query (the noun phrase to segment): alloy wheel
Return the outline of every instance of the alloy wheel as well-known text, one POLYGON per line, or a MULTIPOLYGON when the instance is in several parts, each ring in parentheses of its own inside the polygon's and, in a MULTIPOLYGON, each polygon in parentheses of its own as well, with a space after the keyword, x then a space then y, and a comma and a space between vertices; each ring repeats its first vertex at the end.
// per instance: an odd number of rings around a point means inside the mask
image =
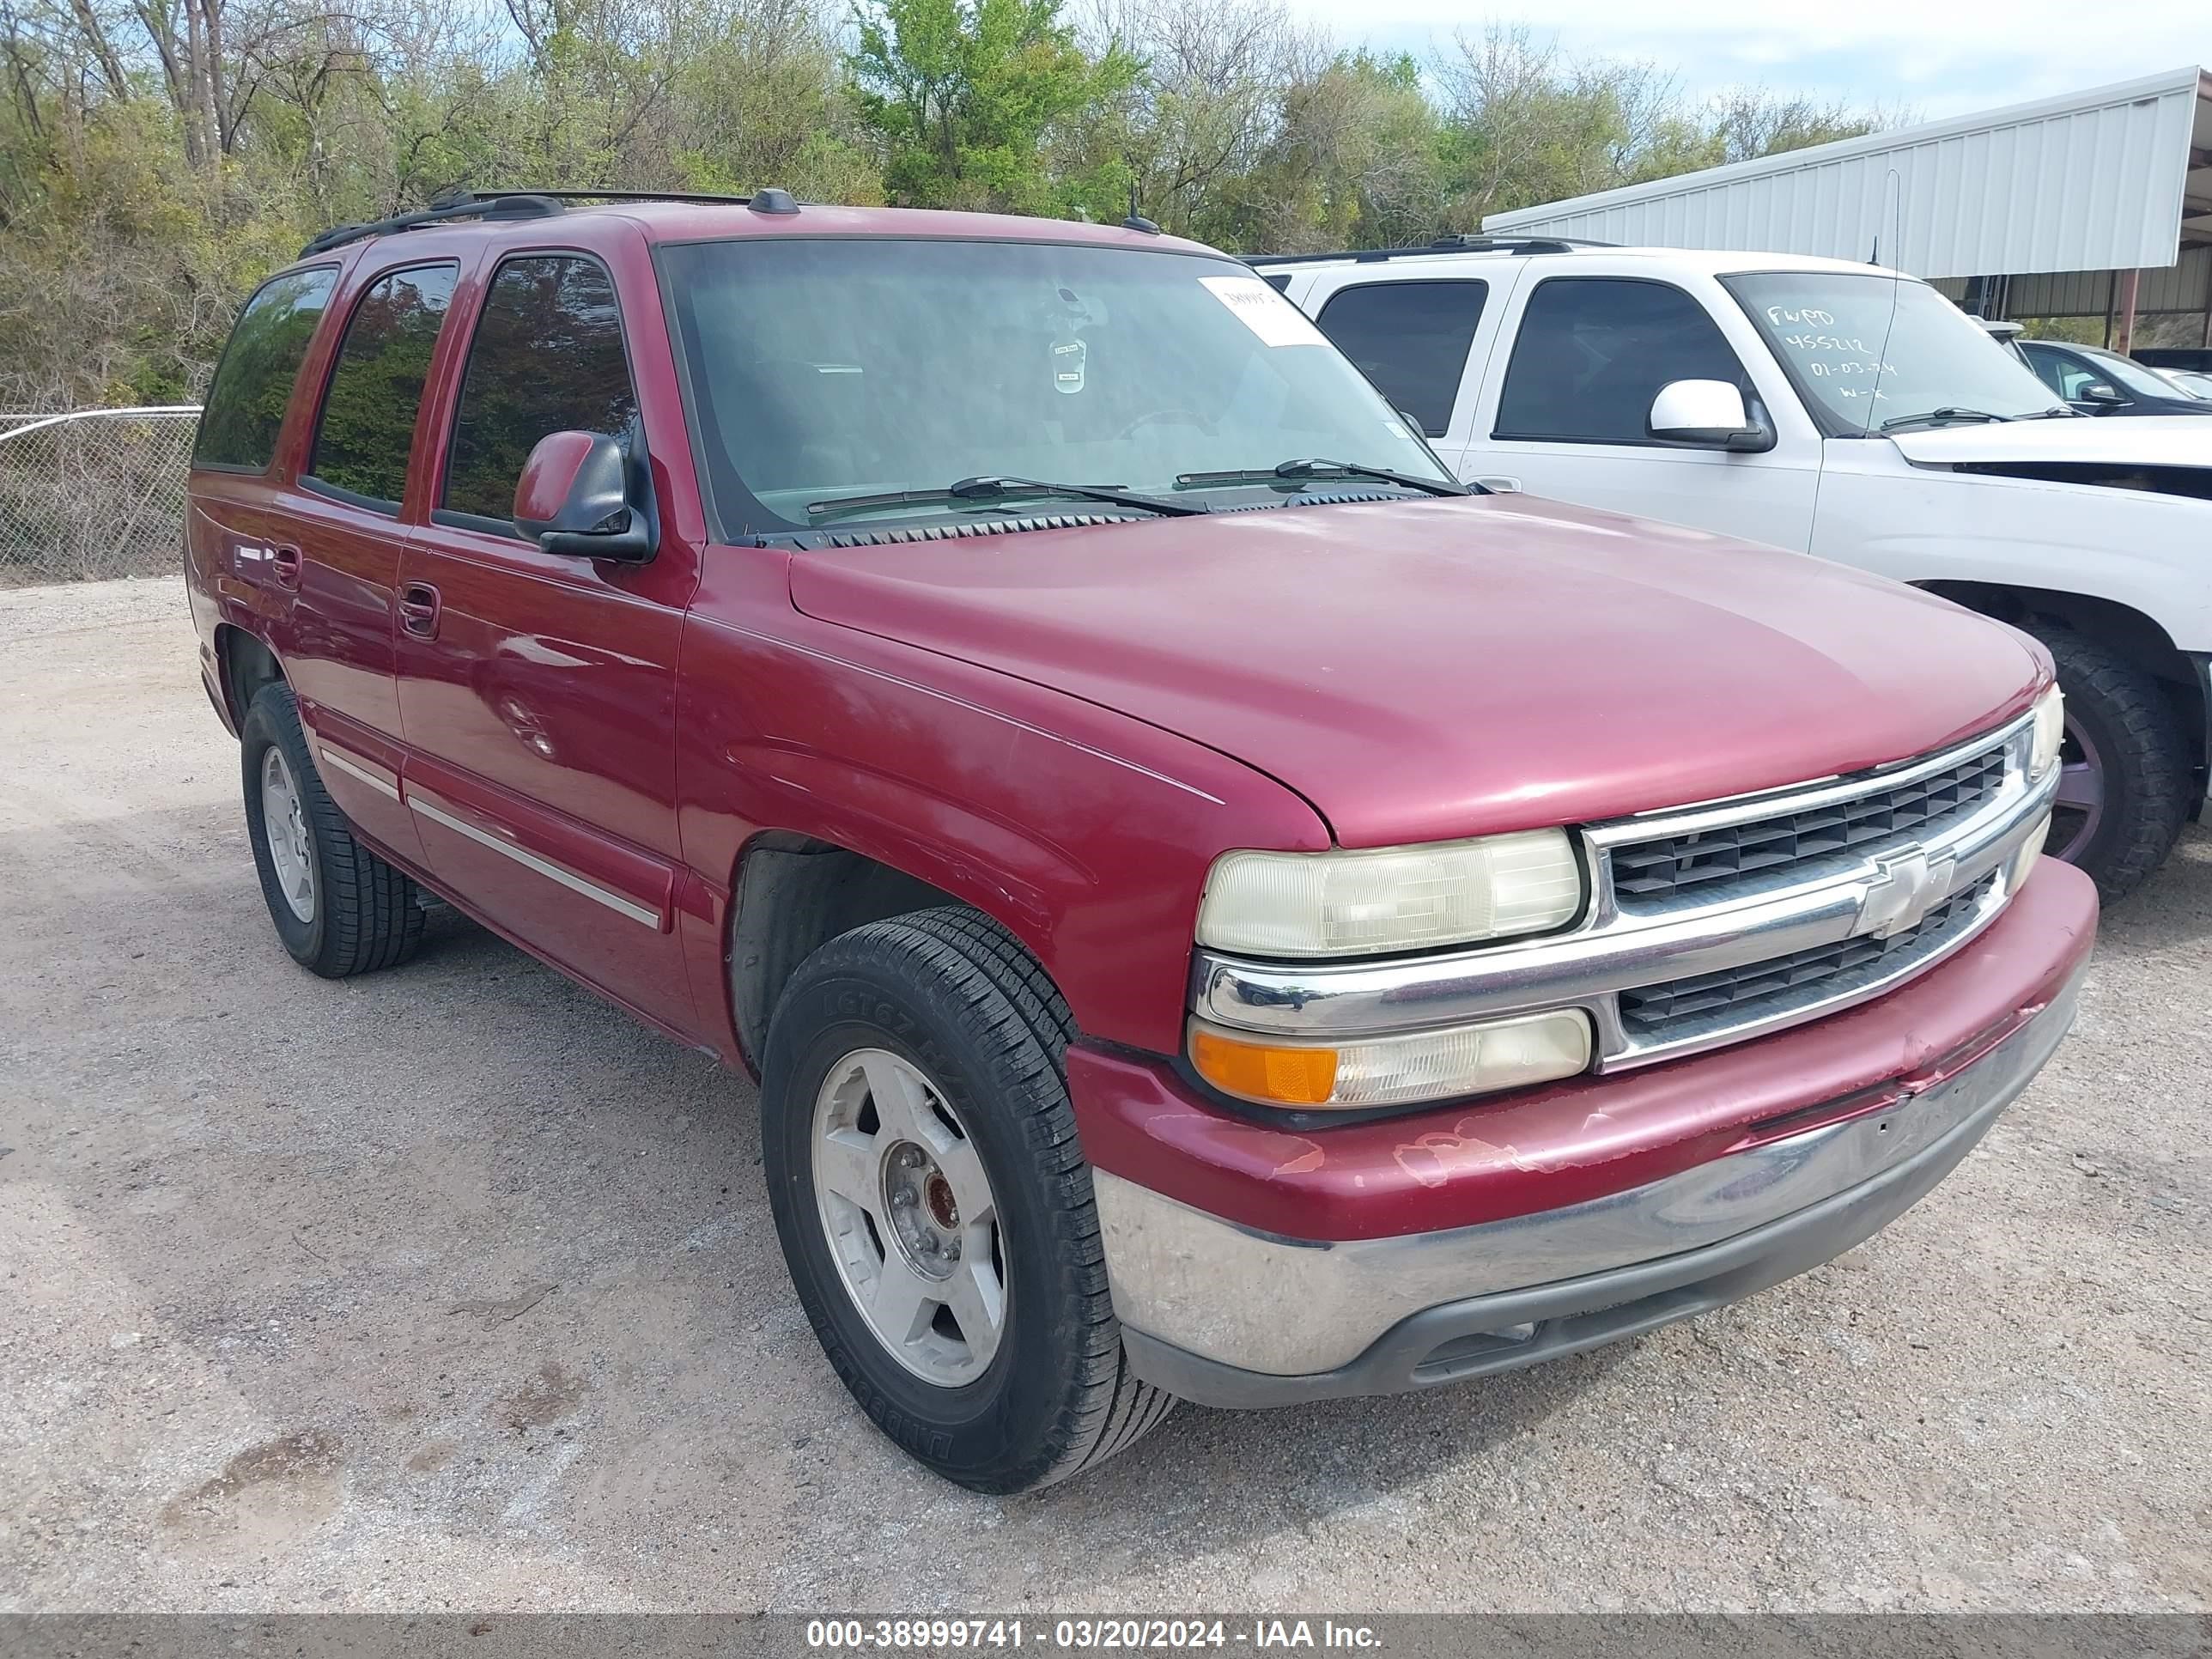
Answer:
POLYGON ((955 1388, 974 1382, 988 1368, 1005 1334, 1006 1276, 997 1204, 977 1151, 940 1088, 916 1066, 887 1050, 867 1048, 849 1053, 831 1067, 817 1096, 811 1130, 812 1171, 820 1221, 846 1289, 878 1341, 908 1370, 937 1387, 955 1388))
POLYGON ((2044 850, 2054 857, 2077 863, 2102 823, 2105 815, 2108 773, 2101 751, 2069 711, 2064 722, 2058 787, 2044 850))
POLYGON ((314 921, 317 896, 317 875, 312 839, 301 797, 282 750, 272 743, 264 751, 260 778, 264 834, 274 876, 288 907, 301 922, 314 921))

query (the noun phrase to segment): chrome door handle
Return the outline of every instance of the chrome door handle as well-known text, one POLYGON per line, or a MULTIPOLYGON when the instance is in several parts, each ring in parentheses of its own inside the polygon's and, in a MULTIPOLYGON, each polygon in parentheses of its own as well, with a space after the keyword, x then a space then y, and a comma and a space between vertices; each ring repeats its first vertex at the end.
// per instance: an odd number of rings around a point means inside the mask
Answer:
POLYGON ((397 603, 402 629, 412 636, 425 639, 434 638, 437 632, 441 600, 437 589, 428 583, 409 582, 402 586, 397 603))
POLYGON ((1501 475, 1477 476, 1471 482, 1491 492, 1509 494, 1520 493, 1522 489, 1521 482, 1517 477, 1501 475))

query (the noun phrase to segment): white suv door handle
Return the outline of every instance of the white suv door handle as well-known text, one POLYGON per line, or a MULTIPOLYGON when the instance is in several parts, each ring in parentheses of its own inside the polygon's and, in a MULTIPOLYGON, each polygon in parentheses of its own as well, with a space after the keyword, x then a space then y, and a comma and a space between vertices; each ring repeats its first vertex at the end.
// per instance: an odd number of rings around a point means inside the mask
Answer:
POLYGON ((1499 475, 1474 477, 1472 482, 1486 489, 1498 493, 1521 493, 1522 485, 1518 477, 1499 475))

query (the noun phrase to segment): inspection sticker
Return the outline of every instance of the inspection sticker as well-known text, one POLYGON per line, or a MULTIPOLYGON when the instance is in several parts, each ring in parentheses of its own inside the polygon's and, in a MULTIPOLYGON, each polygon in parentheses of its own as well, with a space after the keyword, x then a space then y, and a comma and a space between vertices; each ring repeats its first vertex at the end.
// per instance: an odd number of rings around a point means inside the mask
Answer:
POLYGON ((1200 277, 1199 281, 1268 346, 1274 347, 1327 344, 1326 339, 1298 308, 1257 276, 1218 276, 1200 277))

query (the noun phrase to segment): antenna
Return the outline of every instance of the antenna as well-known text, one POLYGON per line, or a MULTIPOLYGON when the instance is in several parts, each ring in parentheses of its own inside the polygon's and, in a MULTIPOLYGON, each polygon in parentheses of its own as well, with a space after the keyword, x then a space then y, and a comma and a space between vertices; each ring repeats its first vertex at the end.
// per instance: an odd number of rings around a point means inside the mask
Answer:
MULTIPOLYGON (((1887 354, 1896 320, 1901 293, 1903 276, 1893 274, 1890 308, 1875 365, 1875 378, 1869 392, 1867 418, 1863 431, 1871 434, 1879 428, 1879 405, 1882 380, 1887 371, 1887 354)), ((1893 244, 1901 244, 1901 177, 1893 167, 1886 173, 1884 189, 1884 215, 1889 218, 1893 244)), ((1881 222, 1878 218, 1871 263, 1880 265, 1881 222)))

